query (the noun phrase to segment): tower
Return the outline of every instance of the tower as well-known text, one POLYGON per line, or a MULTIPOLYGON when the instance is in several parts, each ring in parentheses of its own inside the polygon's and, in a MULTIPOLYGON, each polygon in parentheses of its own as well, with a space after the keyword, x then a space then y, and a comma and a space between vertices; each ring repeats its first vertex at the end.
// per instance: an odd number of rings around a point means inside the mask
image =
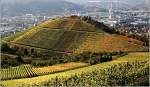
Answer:
POLYGON ((109 11, 109 19, 112 19, 112 2, 110 2, 109 11))
POLYGON ((75 15, 80 16, 80 14, 76 9, 75 11, 75 15))

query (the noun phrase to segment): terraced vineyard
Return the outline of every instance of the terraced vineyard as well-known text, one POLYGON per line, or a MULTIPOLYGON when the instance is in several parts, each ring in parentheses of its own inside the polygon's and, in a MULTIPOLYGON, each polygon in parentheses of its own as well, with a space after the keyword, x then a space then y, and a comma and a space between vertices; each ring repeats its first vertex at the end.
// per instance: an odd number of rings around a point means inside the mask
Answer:
POLYGON ((107 86, 114 85, 112 86, 119 85, 143 85, 148 83, 149 67, 149 54, 147 53, 142 53, 136 52, 138 53, 129 53, 129 55, 125 56, 122 57, 112 61, 87 67, 73 70, 48 75, 31 78, 20 79, 16 80, 9 80, 0 82, 1 85, 8 86, 14 86, 18 85, 23 86, 32 86, 30 85, 38 86, 36 85, 43 86, 84 86, 96 86, 98 85, 103 86, 107 86))
POLYGON ((97 53, 102 52, 116 52, 121 50, 122 51, 142 51, 140 50, 146 51, 146 47, 145 47, 141 45, 142 43, 142 42, 130 38, 130 39, 124 36, 114 35, 110 35, 106 33, 89 33, 88 32, 87 37, 82 44, 80 44, 78 48, 73 52, 77 54, 84 52, 88 52, 88 51, 97 53))
POLYGON ((86 33, 85 32, 81 32, 67 31, 62 30, 46 29, 42 29, 40 30, 34 34, 26 35, 28 36, 23 37, 20 39, 15 40, 16 43, 28 45, 30 46, 43 48, 56 50, 61 51, 71 51, 74 50, 69 47, 73 47, 78 43, 80 43, 79 40, 82 41, 79 39, 82 39, 86 33))
POLYGON ((30 28, 25 31, 16 33, 15 35, 12 35, 8 37, 2 38, 2 42, 5 41, 9 42, 12 41, 13 41, 17 38, 29 32, 36 31, 34 30, 38 27, 32 27, 30 28))
POLYGON ((38 75, 42 75, 50 73, 54 73, 66 70, 75 68, 84 67, 88 65, 84 63, 77 63, 71 62, 73 63, 59 64, 54 66, 44 67, 39 68, 35 68, 31 69, 34 71, 32 72, 36 72, 38 75))
POLYGON ((2 69, 1 72, 1 76, 2 76, 1 80, 15 79, 24 78, 33 77, 37 76, 44 75, 57 72, 63 71, 76 68, 83 67, 87 65, 88 64, 82 63, 77 63, 71 62, 73 63, 60 64, 52 66, 45 67, 41 67, 37 68, 33 67, 30 65, 23 65, 15 67, 14 67, 7 69, 2 69))
POLYGON ((71 30, 80 31, 84 31, 93 32, 97 30, 97 28, 92 25, 80 20, 81 19, 75 18, 71 18, 68 17, 64 18, 59 18, 49 21, 46 22, 41 24, 40 27, 44 28, 53 29, 60 29, 71 30))
POLYGON ((98 28, 91 24, 84 21, 79 18, 63 17, 65 18, 58 18, 42 23, 37 26, 30 29, 20 34, 20 33, 13 36, 8 37, 4 39, 4 40, 19 44, 21 44, 37 48, 42 48, 50 50, 54 50, 62 52, 76 53, 78 54, 86 51, 91 52, 107 52, 126 51, 147 51, 148 48, 144 47, 142 42, 134 39, 129 38, 125 36, 110 34, 106 32, 105 32, 101 29, 98 28))
POLYGON ((21 77, 21 78, 35 76, 37 75, 33 72, 32 71, 32 67, 29 65, 23 65, 21 66, 16 67, 5 69, 1 69, 1 73, 2 77, 1 80, 15 79, 17 79, 21 77))
POLYGON ((55 29, 59 29, 63 22, 64 21, 60 21, 59 19, 52 19, 54 20, 47 21, 39 25, 39 26, 43 28, 47 28, 52 29, 50 28, 55 29))

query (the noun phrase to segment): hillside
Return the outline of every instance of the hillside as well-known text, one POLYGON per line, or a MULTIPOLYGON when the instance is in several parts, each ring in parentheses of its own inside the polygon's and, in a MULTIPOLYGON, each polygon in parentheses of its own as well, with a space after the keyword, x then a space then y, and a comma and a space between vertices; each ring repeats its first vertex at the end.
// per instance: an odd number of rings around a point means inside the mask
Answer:
POLYGON ((4 40, 10 43, 12 47, 19 47, 37 49, 46 50, 50 50, 60 52, 74 53, 78 54, 86 51, 87 52, 109 52, 128 51, 145 51, 148 49, 145 47, 141 45, 144 44, 140 41, 123 36, 114 34, 111 34, 107 32, 105 32, 101 29, 98 28, 93 25, 82 20, 78 17, 65 17, 61 18, 56 18, 45 22, 35 27, 33 27, 29 29, 28 30, 6 38, 4 40))

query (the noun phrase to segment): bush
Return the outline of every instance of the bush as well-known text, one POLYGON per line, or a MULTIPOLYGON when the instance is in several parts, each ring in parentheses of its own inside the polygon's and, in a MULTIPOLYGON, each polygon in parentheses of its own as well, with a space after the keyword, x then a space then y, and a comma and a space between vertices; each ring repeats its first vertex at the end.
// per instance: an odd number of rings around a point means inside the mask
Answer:
POLYGON ((89 65, 93 65, 97 63, 98 63, 97 58, 95 57, 91 57, 88 62, 89 63, 91 64, 89 65))
POLYGON ((15 54, 16 53, 16 49, 14 48, 10 48, 8 44, 7 43, 3 43, 1 46, 1 51, 4 52, 12 54, 15 54))
POLYGON ((86 62, 92 65, 95 64, 103 62, 111 61, 112 59, 112 55, 109 53, 93 53, 89 52, 85 52, 83 53, 79 55, 78 54, 76 58, 80 58, 81 63, 82 62, 86 62))
POLYGON ((102 55, 100 61, 101 62, 111 61, 112 60, 112 56, 110 55, 102 55))

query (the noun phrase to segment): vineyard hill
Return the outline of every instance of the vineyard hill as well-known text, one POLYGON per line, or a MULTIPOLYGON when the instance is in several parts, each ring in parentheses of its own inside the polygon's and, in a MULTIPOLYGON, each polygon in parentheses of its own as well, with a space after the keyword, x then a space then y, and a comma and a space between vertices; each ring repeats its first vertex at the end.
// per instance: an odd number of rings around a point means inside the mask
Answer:
MULTIPOLYGON (((103 31, 103 29, 96 27, 90 23, 81 19, 80 17, 59 17, 52 19, 42 23, 38 25, 26 30, 26 31, 19 33, 15 34, 17 35, 10 36, 4 39, 6 41, 12 44, 18 44, 18 46, 27 46, 33 48, 43 49, 52 50, 60 52, 66 52, 78 54, 84 52, 105 52, 132 51, 146 51, 147 49, 148 48, 144 47, 142 42, 125 36, 115 34, 111 34, 107 32, 103 31)), ((104 28, 104 26, 101 27, 104 28)))

